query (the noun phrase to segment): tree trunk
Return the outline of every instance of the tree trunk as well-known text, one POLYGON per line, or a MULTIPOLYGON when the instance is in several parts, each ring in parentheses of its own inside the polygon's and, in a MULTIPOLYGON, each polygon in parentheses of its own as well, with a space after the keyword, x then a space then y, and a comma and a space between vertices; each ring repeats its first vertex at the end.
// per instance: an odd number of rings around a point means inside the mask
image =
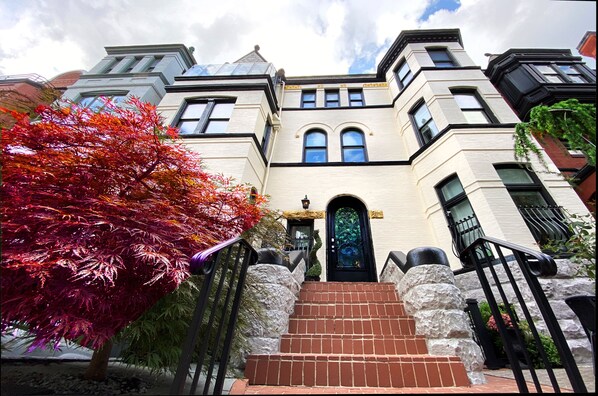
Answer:
POLYGON ((111 350, 113 345, 112 339, 110 339, 105 342, 103 346, 98 349, 94 350, 91 360, 88 366, 84 375, 84 378, 88 380, 99 381, 103 381, 106 379, 109 359, 111 350))

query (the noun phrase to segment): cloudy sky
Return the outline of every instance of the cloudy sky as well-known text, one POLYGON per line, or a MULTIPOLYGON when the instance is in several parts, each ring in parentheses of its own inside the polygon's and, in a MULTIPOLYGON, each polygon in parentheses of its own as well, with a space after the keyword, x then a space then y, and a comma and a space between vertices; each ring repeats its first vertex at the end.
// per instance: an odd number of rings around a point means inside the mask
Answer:
MULTIPOLYGON (((104 46, 178 43, 195 48, 194 56, 199 64, 232 62, 249 52, 258 44, 262 56, 279 68, 284 68, 288 76, 340 74, 373 72, 384 53, 402 30, 448 28, 460 28, 465 49, 475 62, 484 69, 488 63, 485 53, 501 53, 511 48, 565 48, 578 55, 577 46, 586 31, 596 31, 596 1, 566 0, 207 0, 0 0, 0 75, 36 73, 49 78, 70 70, 89 70, 105 56, 104 46)), ((584 62, 595 69, 595 59, 583 57, 584 62)))

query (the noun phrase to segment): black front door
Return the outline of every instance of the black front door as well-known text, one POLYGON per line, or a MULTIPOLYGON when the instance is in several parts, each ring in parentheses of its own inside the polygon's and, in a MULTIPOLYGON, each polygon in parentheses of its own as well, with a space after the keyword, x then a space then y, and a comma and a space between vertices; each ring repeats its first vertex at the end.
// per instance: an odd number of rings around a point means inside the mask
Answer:
POLYGON ((352 197, 341 197, 334 200, 329 204, 327 214, 327 234, 328 238, 327 249, 327 281, 376 281, 376 274, 372 251, 371 235, 369 227, 369 220, 366 209, 362 202, 352 197))

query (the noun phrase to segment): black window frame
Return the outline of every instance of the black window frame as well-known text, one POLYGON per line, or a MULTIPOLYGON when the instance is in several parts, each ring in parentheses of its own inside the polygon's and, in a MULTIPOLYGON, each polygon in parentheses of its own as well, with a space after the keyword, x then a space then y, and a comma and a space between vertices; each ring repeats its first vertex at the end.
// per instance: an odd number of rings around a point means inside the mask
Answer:
MULTIPOLYGON (((479 108, 462 108, 456 99, 455 100, 462 113, 469 112, 473 112, 477 111, 482 113, 488 121, 487 124, 491 124, 500 122, 498 120, 482 97, 477 90, 473 89, 455 88, 451 88, 450 91, 453 96, 458 95, 470 95, 474 97, 480 106, 479 108)), ((481 124, 479 123, 470 123, 466 118, 467 124, 481 124)))
POLYGON ((181 108, 176 118, 175 122, 173 122, 173 126, 180 129, 180 123, 187 121, 197 121, 197 124, 192 133, 179 133, 179 137, 185 137, 202 135, 207 134, 211 134, 206 132, 210 121, 225 121, 230 122, 236 101, 236 99, 226 98, 205 98, 203 99, 199 99, 187 100, 181 108), (233 104, 233 109, 229 118, 221 118, 223 117, 212 118, 213 109, 219 104, 233 104), (195 104, 205 104, 205 107, 199 118, 192 117, 190 118, 183 118, 183 116, 188 107, 195 104))
POLYGON ((303 148, 302 163, 328 163, 328 134, 324 130, 320 129, 313 129, 308 131, 304 134, 303 141, 303 148), (307 153, 311 149, 315 150, 319 150, 324 149, 325 157, 324 161, 314 162, 310 161, 306 161, 307 153), (319 133, 324 135, 324 146, 307 146, 307 141, 309 134, 319 133))
POLYGON ((440 131, 434 120, 429 108, 426 103, 425 100, 421 99, 414 105, 408 113, 419 143, 420 143, 420 146, 424 146, 435 140, 440 133, 440 131), (415 113, 423 106, 426 106, 427 110, 430 115, 430 119, 423 125, 421 129, 419 127, 415 117, 415 113), (422 132, 423 127, 428 126, 432 121, 437 131, 437 133, 428 140, 426 141, 422 132))
POLYGON ((353 89, 348 89, 348 94, 349 106, 352 107, 361 107, 365 106, 364 94, 362 88, 351 88, 353 89), (354 96, 355 94, 359 95, 360 99, 352 99, 351 95, 353 94, 354 96), (358 103, 360 104, 355 104, 358 103))
POLYGON ((508 192, 515 191, 534 191, 539 193, 548 205, 555 206, 557 205, 546 189, 536 174, 528 169, 525 165, 517 164, 494 164, 494 167, 508 192), (498 172, 499 169, 516 169, 521 170, 527 174, 533 182, 531 183, 519 183, 515 184, 511 183, 505 183, 498 172))
POLYGON ((539 80, 544 83, 555 84, 580 84, 595 83, 595 78, 584 71, 583 67, 578 67, 578 65, 573 63, 538 62, 534 62, 529 64, 534 72, 534 73, 539 80), (573 68, 577 73, 567 73, 563 71, 561 67, 566 67, 564 66, 573 68), (550 68, 553 72, 549 73, 544 72, 539 68, 543 66, 550 68), (582 81, 574 81, 571 77, 571 75, 579 76, 582 81), (552 81, 546 76, 556 76, 560 81, 552 81))
POLYGON ((434 67, 438 68, 447 69, 459 67, 458 63, 448 48, 444 47, 427 47, 426 50, 430 58, 434 64, 434 67), (432 53, 441 53, 446 54, 446 60, 442 60, 436 61, 432 55, 432 53))
POLYGON ((305 90, 301 92, 301 108, 316 108, 317 92, 316 90, 305 90), (313 93, 313 101, 311 100, 306 100, 306 96, 308 95, 312 95, 313 93), (313 106, 312 106, 308 104, 313 104, 313 106))
POLYGON ((266 156, 269 145, 272 132, 273 126, 269 119, 266 119, 261 145, 263 154, 266 156))
POLYGON ((324 91, 325 97, 325 107, 328 108, 336 108, 340 107, 340 91, 337 89, 328 89, 324 91), (329 99, 329 95, 335 95, 337 99, 329 99))
POLYGON ((357 128, 347 128, 342 131, 340 135, 341 153, 341 158, 342 162, 357 163, 364 163, 369 161, 368 156, 366 144, 365 133, 357 128), (345 161, 345 149, 359 149, 363 150, 364 161, 345 161), (363 144, 361 145, 345 145, 343 139, 344 135, 349 132, 356 132, 361 135, 363 144))
POLYGON ((403 59, 394 70, 395 77, 397 81, 398 86, 401 91, 403 90, 413 81, 414 75, 405 59, 403 59), (400 71, 403 67, 406 67, 408 71, 405 75, 404 78, 401 78, 399 73, 400 71), (409 80, 405 83, 405 80, 410 76, 409 80))

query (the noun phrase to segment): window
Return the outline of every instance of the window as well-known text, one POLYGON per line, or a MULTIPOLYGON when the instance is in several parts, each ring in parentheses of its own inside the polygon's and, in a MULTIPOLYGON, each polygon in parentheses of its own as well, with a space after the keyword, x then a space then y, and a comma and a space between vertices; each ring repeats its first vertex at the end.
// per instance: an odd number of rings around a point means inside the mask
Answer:
POLYGON ((352 107, 357 107, 364 106, 363 90, 361 89, 352 89, 348 91, 349 99, 349 105, 352 107))
POLYGON ((304 151, 303 162, 308 163, 320 163, 327 162, 327 138, 326 134, 322 131, 312 131, 305 134, 304 139, 304 151))
POLYGON ((301 104, 301 108, 315 108, 316 106, 316 91, 303 91, 302 93, 301 104))
POLYGON ((95 96, 86 96, 82 97, 79 101, 79 105, 82 107, 86 107, 95 112, 102 111, 108 103, 112 103, 113 105, 117 106, 125 101, 127 95, 97 95, 95 96))
POLYGON ((124 73, 128 73, 132 72, 132 71, 136 65, 140 62, 141 58, 135 57, 129 64, 125 70, 124 69, 124 73))
POLYGON ((395 71, 399 87, 399 89, 403 90, 411 81, 413 79, 413 75, 406 61, 403 61, 397 68, 395 71))
POLYGON ((148 72, 152 72, 158 64, 162 59, 162 57, 153 57, 152 61, 150 63, 147 67, 145 71, 148 72))
POLYGON ((429 55, 437 68, 452 68, 457 66, 455 62, 450 55, 447 49, 426 49, 429 55))
POLYGON ((340 98, 339 91, 337 90, 329 90, 325 91, 325 107, 339 107, 340 105, 340 98))
POLYGON ((542 245, 551 240, 567 240, 570 234, 566 224, 567 222, 561 208, 557 207, 552 199, 545 190, 536 175, 532 172, 516 164, 510 165, 495 166, 498 174, 527 225, 537 242, 542 245))
POLYGON ((364 135, 361 131, 355 130, 347 130, 341 133, 342 157, 343 162, 367 162, 367 155, 365 147, 365 142, 364 135))
POLYGON ((589 81, 584 76, 581 71, 576 68, 575 65, 566 65, 544 64, 533 64, 534 69, 538 71, 547 82, 554 83, 586 83, 589 81))
POLYGON ((485 235, 481 227, 459 179, 455 174, 439 184, 436 189, 438 195, 446 217, 456 250, 456 255, 459 256, 462 251, 468 247, 478 238, 485 235))
POLYGON ((562 138, 557 139, 567 151, 569 155, 570 155, 574 157, 585 157, 583 151, 575 149, 572 149, 571 146, 570 142, 566 139, 562 138))
POLYGON ((437 127, 425 103, 422 103, 418 106, 410 113, 417 130, 420 142, 422 145, 426 144, 434 138, 439 132, 437 127))
POLYGON ((266 120, 263 136, 261 144, 262 148, 262 152, 266 155, 268 148, 269 143, 272 130, 272 125, 269 120, 266 120))
POLYGON ((208 100, 204 102, 191 102, 187 103, 186 107, 179 119, 176 126, 180 129, 179 133, 182 135, 192 135, 206 133, 225 133, 234 107, 234 102, 224 101, 208 100))
POLYGON ((479 99, 475 92, 454 92, 453 95, 462 112, 466 119, 467 123, 472 124, 487 124, 493 121, 492 120, 489 113, 479 99))

